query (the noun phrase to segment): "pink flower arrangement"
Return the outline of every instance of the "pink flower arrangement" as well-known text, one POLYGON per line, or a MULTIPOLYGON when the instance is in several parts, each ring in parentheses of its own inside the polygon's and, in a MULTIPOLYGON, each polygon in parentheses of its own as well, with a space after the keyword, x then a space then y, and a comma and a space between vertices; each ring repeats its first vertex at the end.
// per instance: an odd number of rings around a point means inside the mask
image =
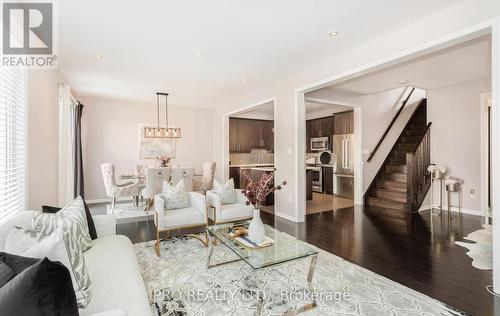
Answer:
POLYGON ((271 173, 266 173, 261 176, 259 180, 253 180, 249 172, 244 172, 244 175, 247 181, 245 189, 241 192, 249 199, 246 203, 248 205, 252 204, 255 208, 259 208, 264 203, 267 196, 277 190, 281 190, 282 186, 286 185, 288 183, 284 180, 281 185, 274 186, 274 175, 271 173))
POLYGON ((163 167, 167 167, 167 166, 171 159, 171 157, 166 155, 161 155, 163 156, 158 156, 156 159, 160 162, 160 166, 163 167))

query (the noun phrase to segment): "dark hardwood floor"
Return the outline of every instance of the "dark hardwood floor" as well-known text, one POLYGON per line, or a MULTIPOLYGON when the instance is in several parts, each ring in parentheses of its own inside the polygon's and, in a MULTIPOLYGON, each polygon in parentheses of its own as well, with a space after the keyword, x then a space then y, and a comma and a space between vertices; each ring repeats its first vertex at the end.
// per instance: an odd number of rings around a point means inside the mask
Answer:
MULTIPOLYGON (((324 212, 307 215, 304 223, 297 224, 274 216, 265 212, 260 213, 264 222, 314 245, 390 279, 473 315, 500 315, 500 300, 494 297, 486 291, 485 286, 492 284, 492 271, 479 270, 471 266, 471 259, 465 254, 467 250, 453 243, 471 232, 481 228, 481 218, 476 216, 454 214, 449 224, 447 213, 443 210, 443 217, 436 214, 431 216, 430 211, 404 216, 401 212, 384 209, 356 207, 324 212)), ((139 222, 117 225, 118 233, 126 235, 135 243, 154 239, 154 224, 150 222, 139 222)), ((181 233, 193 233, 201 230, 195 228, 181 233)))

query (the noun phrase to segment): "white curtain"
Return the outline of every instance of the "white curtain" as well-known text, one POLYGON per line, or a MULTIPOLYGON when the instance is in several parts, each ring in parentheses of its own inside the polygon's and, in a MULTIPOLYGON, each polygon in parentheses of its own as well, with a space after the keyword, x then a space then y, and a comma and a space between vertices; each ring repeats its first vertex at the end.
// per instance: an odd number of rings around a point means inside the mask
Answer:
POLYGON ((71 95, 70 85, 61 83, 59 86, 59 166, 58 189, 58 201, 60 208, 73 200, 74 192, 74 151, 73 147, 74 123, 75 108, 76 104, 71 95))

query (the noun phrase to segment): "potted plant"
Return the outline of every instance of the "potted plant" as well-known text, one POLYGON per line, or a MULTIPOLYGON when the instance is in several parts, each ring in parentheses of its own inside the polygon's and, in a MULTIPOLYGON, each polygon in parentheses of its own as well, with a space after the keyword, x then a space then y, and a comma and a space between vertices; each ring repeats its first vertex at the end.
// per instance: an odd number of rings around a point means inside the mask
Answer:
POLYGON ((247 181, 246 186, 242 193, 246 196, 248 200, 245 204, 253 206, 253 217, 248 228, 248 238, 257 244, 263 242, 265 234, 265 229, 260 216, 260 209, 269 194, 281 189, 283 185, 287 185, 286 181, 283 181, 281 185, 274 186, 274 174, 270 173, 266 173, 261 176, 259 180, 254 180, 251 176, 249 172, 245 172, 244 175, 247 181))
POLYGON ((160 163, 160 167, 167 167, 169 162, 170 162, 171 158, 172 157, 165 155, 161 155, 163 156, 159 156, 156 158, 160 163))

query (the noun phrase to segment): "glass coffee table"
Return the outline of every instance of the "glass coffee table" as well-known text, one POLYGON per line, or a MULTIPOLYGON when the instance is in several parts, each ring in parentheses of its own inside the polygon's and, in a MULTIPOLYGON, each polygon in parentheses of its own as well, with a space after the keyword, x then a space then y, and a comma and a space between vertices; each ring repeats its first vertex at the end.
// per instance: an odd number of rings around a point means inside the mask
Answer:
MULTIPOLYGON (((309 267, 307 276, 308 288, 312 291, 311 284, 315 269, 318 252, 317 248, 297 239, 292 236, 277 230, 265 224, 265 235, 274 241, 272 245, 267 247, 255 249, 243 246, 235 240, 229 237, 229 233, 236 227, 243 227, 248 228, 250 221, 229 223, 214 225, 206 227, 207 232, 212 238, 210 245, 209 254, 207 260, 207 269, 237 261, 243 261, 255 270, 264 268, 284 263, 303 258, 310 257, 309 267), (238 258, 234 260, 212 263, 212 256, 214 247, 219 243, 230 249, 238 258)), ((314 308, 317 302, 313 301, 314 302, 286 314, 296 314, 314 308)), ((259 314, 263 303, 263 298, 259 296, 257 308, 257 314, 259 314)))

